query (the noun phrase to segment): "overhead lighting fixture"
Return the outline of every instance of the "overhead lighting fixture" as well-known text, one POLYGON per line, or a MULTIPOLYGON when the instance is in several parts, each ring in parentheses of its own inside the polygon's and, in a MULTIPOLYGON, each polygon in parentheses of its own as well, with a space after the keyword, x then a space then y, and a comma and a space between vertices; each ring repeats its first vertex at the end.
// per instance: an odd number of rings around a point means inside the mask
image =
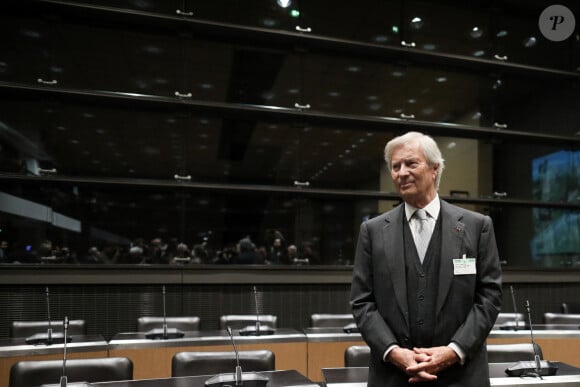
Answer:
POLYGON ((276 0, 277 4, 282 8, 286 8, 290 6, 292 4, 292 0, 276 0))
POLYGON ((481 38, 483 34, 483 30, 476 26, 472 28, 472 29, 470 32, 470 36, 475 39, 477 39, 481 38))
POLYGON ((418 30, 422 28, 423 24, 423 22, 422 18, 417 16, 418 17, 414 17, 411 21, 411 25, 413 28, 418 30))
POLYGON ((525 39, 523 43, 524 47, 529 48, 530 48, 536 45, 537 41, 537 40, 535 37, 531 36, 526 39, 525 39))

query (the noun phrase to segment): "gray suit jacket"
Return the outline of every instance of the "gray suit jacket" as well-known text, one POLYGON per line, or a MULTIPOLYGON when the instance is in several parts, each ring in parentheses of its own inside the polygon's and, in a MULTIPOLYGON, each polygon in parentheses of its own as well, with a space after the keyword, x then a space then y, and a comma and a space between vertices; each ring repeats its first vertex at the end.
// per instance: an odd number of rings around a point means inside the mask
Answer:
MULTIPOLYGON (((454 342, 463 349, 467 357, 464 365, 456 364, 438 374, 437 386, 489 386, 487 355, 484 344, 501 308, 501 268, 491 219, 487 216, 455 206, 441 200, 442 236, 435 323, 433 327, 434 346, 444 346, 454 342), (464 255, 476 258, 476 275, 454 275, 453 259, 460 258, 464 255)), ((361 224, 356 253, 351 291, 351 305, 355 319, 363 337, 371 349, 371 362, 369 366, 369 386, 396 386, 407 385, 408 376, 389 363, 383 362, 382 357, 386 349, 394 344, 407 348, 411 347, 403 239, 404 205, 402 204, 388 212, 361 224)))

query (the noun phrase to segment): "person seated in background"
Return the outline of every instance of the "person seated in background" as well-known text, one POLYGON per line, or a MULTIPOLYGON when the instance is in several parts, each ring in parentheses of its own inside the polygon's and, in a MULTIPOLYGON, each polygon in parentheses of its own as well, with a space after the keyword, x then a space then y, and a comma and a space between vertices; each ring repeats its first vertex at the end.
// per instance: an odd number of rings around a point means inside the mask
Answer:
POLYGON ((84 261, 83 263, 92 264, 101 264, 105 263, 100 251, 99 250, 96 246, 94 246, 89 248, 87 256, 85 256, 84 261))
POLYGON ((8 257, 8 241, 4 240, 3 239, 0 243, 0 263, 7 263, 9 262, 8 257))
POLYGON ((249 237, 245 237, 240 240, 237 245, 237 253, 235 257, 233 257, 233 264, 256 264, 262 262, 258 262, 258 256, 256 252, 256 248, 254 244, 249 237))
POLYGON ((148 256, 147 263, 154 264, 163 264, 167 263, 164 256, 167 246, 161 238, 153 238, 150 243, 148 256))
POLYGON ((299 259, 298 253, 298 249, 296 245, 292 244, 287 247, 287 260, 291 263, 292 263, 297 259, 299 259))
POLYGON ((283 245, 284 243, 282 239, 278 237, 273 240, 272 244, 269 248, 266 264, 282 264, 286 262, 286 250, 283 245))
POLYGON ((190 263, 192 260, 189 247, 184 243, 179 243, 177 246, 175 256, 170 260, 170 264, 181 264, 181 265, 190 263))

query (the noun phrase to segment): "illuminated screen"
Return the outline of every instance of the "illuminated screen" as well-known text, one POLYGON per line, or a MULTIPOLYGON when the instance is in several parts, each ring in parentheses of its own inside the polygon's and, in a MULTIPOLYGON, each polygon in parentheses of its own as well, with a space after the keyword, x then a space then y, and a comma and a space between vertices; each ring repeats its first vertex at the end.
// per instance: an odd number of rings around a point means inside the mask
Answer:
MULTIPOLYGON (((533 259, 539 261, 546 257, 572 258, 580 253, 580 213, 554 208, 534 208, 533 216, 534 222, 534 236, 530 246, 533 259)), ((580 152, 560 151, 533 160, 532 168, 533 194, 534 199, 544 201, 574 203, 580 201, 580 152)))

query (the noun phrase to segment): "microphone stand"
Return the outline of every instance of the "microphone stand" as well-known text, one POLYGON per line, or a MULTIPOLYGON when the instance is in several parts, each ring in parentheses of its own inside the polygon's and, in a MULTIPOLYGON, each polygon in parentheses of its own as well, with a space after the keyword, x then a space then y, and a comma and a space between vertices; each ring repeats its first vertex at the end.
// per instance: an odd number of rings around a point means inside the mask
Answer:
POLYGON ((526 302, 525 306, 527 311, 528 317, 528 321, 530 325, 530 329, 531 341, 533 347, 534 355, 535 368, 535 372, 531 372, 530 375, 536 377, 543 380, 542 376, 541 375, 542 367, 539 354, 538 354, 536 350, 536 346, 533 333, 533 329, 532 325, 530 307, 529 300, 526 300, 526 302))
POLYGON ((176 328, 168 328, 167 322, 166 311, 166 288, 163 284, 162 291, 163 320, 162 328, 154 328, 144 334, 146 338, 155 340, 160 339, 164 340, 181 338, 184 336, 184 332, 176 328))
POLYGON ((515 328, 513 329, 516 331, 518 330, 519 320, 516 304, 514 292, 513 287, 514 286, 510 285, 510 289, 512 301, 514 309, 515 328))
POLYGON ((259 318, 258 301, 257 291, 256 286, 253 286, 254 299, 256 308, 256 335, 259 336, 260 334, 260 322, 259 318))
POLYGON ((163 304, 163 339, 167 339, 168 338, 167 329, 166 310, 166 289, 164 284, 162 288, 163 304))
MULTIPOLYGON (((63 356, 62 373, 60 380, 60 387, 67 387, 66 365, 67 357, 67 340, 64 340, 63 352, 63 356)), ((67 337, 68 327, 69 323, 68 316, 65 316, 64 318, 63 325, 64 335, 65 339, 67 337)))
POLYGON ((235 376, 234 381, 235 379, 235 385, 237 386, 242 385, 242 376, 243 374, 242 369, 240 365, 239 358, 239 354, 235 341, 234 341, 232 332, 231 327, 228 326, 227 329, 228 334, 232 343, 234 350, 236 359, 235 376))
MULTIPOLYGON (((47 312, 48 325, 47 332, 47 345, 51 345, 52 343, 52 328, 51 323, 50 306, 49 293, 49 289, 47 286, 45 290, 46 294, 47 312)), ((66 329, 64 334, 65 340, 66 343, 66 329)))
POLYGON ((227 331, 233 347, 235 355, 236 365, 234 374, 226 373, 218 374, 206 380, 204 384, 207 387, 230 387, 235 386, 239 387, 245 385, 247 387, 265 387, 269 380, 267 376, 257 372, 249 372, 243 373, 239 358, 239 354, 233 335, 231 327, 227 326, 227 331))
POLYGON ((275 329, 267 325, 261 328, 260 317, 260 311, 256 286, 253 286, 254 300, 256 315, 256 322, 255 326, 248 325, 244 328, 239 330, 239 334, 242 336, 246 336, 253 335, 251 336, 272 335, 275 333, 275 329))

